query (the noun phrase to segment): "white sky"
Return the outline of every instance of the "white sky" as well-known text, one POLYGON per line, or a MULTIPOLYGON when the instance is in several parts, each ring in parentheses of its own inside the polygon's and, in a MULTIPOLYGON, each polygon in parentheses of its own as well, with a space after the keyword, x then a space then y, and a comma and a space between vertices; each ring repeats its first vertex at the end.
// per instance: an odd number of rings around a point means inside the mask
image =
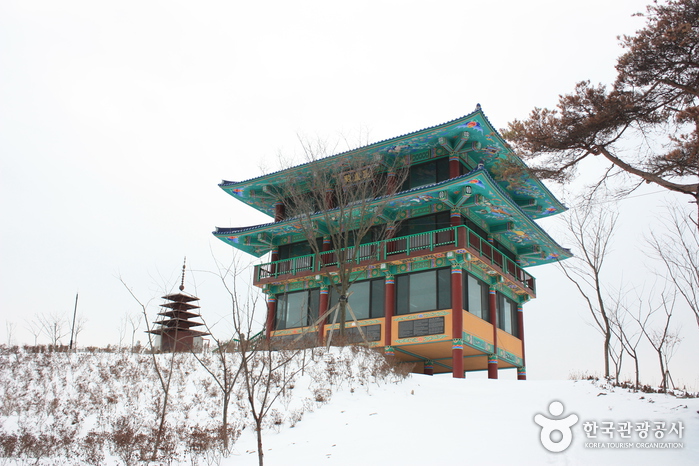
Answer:
MULTIPOLYGON (((496 128, 527 115, 534 106, 555 106, 558 94, 568 92, 578 80, 611 83, 619 50, 617 35, 636 31, 644 22, 631 14, 643 10, 647 0, 585 1, 356 1, 340 5, 336 2, 124 1, 119 2, 6 0, 0 3, 0 280, 0 321, 15 323, 14 342, 33 342, 24 324, 38 314, 71 313, 76 292, 80 292, 79 313, 88 319, 80 345, 117 343, 120 319, 139 310, 118 279, 120 275, 144 301, 177 286, 183 255, 193 270, 214 270, 214 259, 230 261, 231 249, 210 235, 216 226, 245 226, 269 220, 218 189, 220 179, 241 180, 259 175, 261 163, 274 167, 276 153, 297 151, 296 133, 330 138, 368 128, 372 140, 385 139, 469 114, 479 102, 496 128)), ((601 371, 601 341, 585 323, 588 312, 572 299, 574 291, 553 265, 529 270, 538 278, 539 298, 525 307, 529 377, 565 379, 570 371, 601 371)), ((622 203, 627 227, 615 256, 619 275, 647 280, 638 252, 642 229, 654 223, 648 208, 662 204, 666 194, 653 194, 622 203)), ((228 305, 213 275, 198 271, 188 276, 186 291, 199 294, 204 316, 223 316, 228 305)), ((697 331, 689 319, 674 367, 680 381, 699 387, 699 377, 688 361, 697 350, 697 331)), ((657 377, 654 360, 648 360, 647 380, 657 377)))

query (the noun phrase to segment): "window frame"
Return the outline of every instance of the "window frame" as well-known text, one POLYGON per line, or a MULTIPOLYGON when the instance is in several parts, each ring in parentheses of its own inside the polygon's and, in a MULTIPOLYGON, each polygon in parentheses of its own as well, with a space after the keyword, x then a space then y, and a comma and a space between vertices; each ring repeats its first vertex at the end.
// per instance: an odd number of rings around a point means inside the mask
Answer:
MULTIPOLYGON (((369 290, 367 303, 369 312, 367 317, 357 317, 358 321, 377 318, 381 318, 385 316, 385 278, 373 278, 375 279, 363 280, 352 283, 349 289, 351 294, 352 288, 360 284, 368 284, 369 290), (379 293, 380 297, 376 296, 379 293)), ((331 287, 329 299, 329 309, 336 305, 339 299, 337 292, 335 287, 331 287)), ((348 312, 345 318, 345 322, 352 322, 352 317, 348 312)), ((351 306, 352 297, 350 294, 349 301, 351 306)), ((356 313, 353 307, 353 312, 356 313)))
POLYGON ((395 291, 396 295, 396 315, 405 315, 452 308, 451 291, 451 267, 432 269, 405 274, 397 275, 395 291), (411 310, 411 282, 413 277, 423 275, 429 273, 434 273, 434 306, 411 310), (407 286, 407 290, 402 289, 407 286))
POLYGON ((318 318, 320 303, 320 288, 313 288, 311 289, 287 292, 276 296, 275 325, 275 330, 282 330, 312 326, 318 318), (301 313, 301 325, 288 325, 288 317, 289 295, 297 295, 306 293, 305 302, 305 309, 301 313), (282 314, 284 317, 283 321, 281 318, 282 314))
POLYGON ((464 298, 463 300, 466 305, 466 311, 487 322, 491 322, 489 299, 490 286, 483 280, 469 273, 465 272, 463 274, 463 281, 462 286, 464 298), (480 313, 473 312, 471 308, 471 301, 470 301, 472 289, 469 285, 469 277, 474 281, 480 289, 480 295, 481 306, 480 313))
POLYGON ((498 328, 515 337, 519 338, 517 316, 519 304, 515 301, 502 293, 498 292, 497 295, 497 306, 498 328), (509 304, 510 309, 508 313, 506 304, 509 304))
POLYGON ((425 162, 413 165, 410 166, 406 179, 401 187, 401 191, 405 191, 441 182, 450 179, 449 166, 449 157, 439 157, 441 158, 432 159, 425 162), (419 170, 423 170, 431 165, 433 167, 434 181, 430 181, 429 183, 417 184, 412 183, 417 182, 413 179, 416 178, 419 170))

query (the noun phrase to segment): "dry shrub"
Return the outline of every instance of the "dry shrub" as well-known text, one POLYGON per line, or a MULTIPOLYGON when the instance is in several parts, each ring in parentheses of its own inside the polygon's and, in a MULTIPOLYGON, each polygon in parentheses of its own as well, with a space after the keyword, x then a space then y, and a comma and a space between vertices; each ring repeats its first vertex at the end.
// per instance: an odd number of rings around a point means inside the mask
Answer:
POLYGON ((327 403, 330 399, 332 395, 332 390, 328 389, 319 388, 314 390, 314 398, 317 403, 323 404, 327 403))

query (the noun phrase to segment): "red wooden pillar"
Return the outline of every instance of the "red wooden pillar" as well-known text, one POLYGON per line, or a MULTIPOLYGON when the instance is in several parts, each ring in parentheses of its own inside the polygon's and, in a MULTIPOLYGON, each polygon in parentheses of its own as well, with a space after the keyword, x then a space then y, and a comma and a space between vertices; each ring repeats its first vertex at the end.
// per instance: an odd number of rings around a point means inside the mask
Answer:
POLYGON ((460 266, 452 266, 451 273, 451 290, 452 312, 452 366, 454 378, 464 378, 463 353, 463 315, 462 270, 460 266))
POLYGON ((519 304, 517 313, 518 327, 518 334, 520 339, 522 343, 522 367, 518 368, 517 373, 517 380, 526 380, 526 370, 525 347, 523 313, 523 307, 519 304))
POLYGON ((319 318, 322 316, 328 311, 329 297, 329 288, 326 286, 321 286, 320 291, 319 306, 318 339, 321 345, 325 345, 325 337, 326 333, 324 328, 327 321, 327 317, 319 318))
POLYGON ((320 271, 320 268, 326 264, 332 262, 332 254, 327 254, 332 248, 332 244, 331 240, 329 236, 324 236, 321 251, 320 263, 317 268, 318 271, 320 271))
MULTIPOLYGON (((461 248, 465 248, 466 246, 465 236, 466 232, 466 228, 458 228, 456 234, 457 238, 453 238, 455 241, 456 247, 461 248)), ((463 225, 463 217, 459 211, 452 211, 450 215, 450 226, 455 227, 463 225)))
POLYGON ((325 198, 325 204, 324 209, 327 210, 334 208, 334 191, 331 187, 326 189, 325 198))
POLYGON ((385 281, 384 304, 385 320, 384 324, 385 346, 385 353, 388 355, 393 355, 392 338, 392 318, 395 313, 395 280, 393 276, 387 274, 385 281))
POLYGON ((424 371, 423 371, 425 375, 430 375, 430 376, 434 374, 434 365, 433 361, 429 360, 428 360, 424 362, 424 371))
POLYGON ((265 335, 268 342, 271 337, 271 333, 273 329, 275 319, 275 315, 277 306, 276 295, 269 295, 267 299, 267 314, 265 330, 266 330, 265 335))
POLYGON ((451 155, 449 158, 449 177, 451 178, 455 178, 459 176, 460 176, 460 163, 459 156, 457 155, 451 155))
POLYGON ((394 171, 390 171, 387 175, 387 188, 386 195, 392 195, 396 192, 398 188, 397 183, 397 175, 394 171))
POLYGON ((271 250, 271 260, 272 264, 270 266, 270 273, 274 276, 275 276, 277 269, 277 265, 275 262, 279 260, 279 252, 278 248, 275 248, 271 250))
POLYGON ((493 327, 493 354, 488 356, 488 379, 498 379, 498 361, 497 356, 498 350, 497 331, 498 327, 497 310, 497 298, 495 289, 491 287, 489 291, 489 302, 490 320, 493 327))
POLYGON ((274 205, 275 213, 274 217, 276 223, 284 219, 286 215, 285 212, 285 207, 283 203, 284 202, 276 202, 274 205))

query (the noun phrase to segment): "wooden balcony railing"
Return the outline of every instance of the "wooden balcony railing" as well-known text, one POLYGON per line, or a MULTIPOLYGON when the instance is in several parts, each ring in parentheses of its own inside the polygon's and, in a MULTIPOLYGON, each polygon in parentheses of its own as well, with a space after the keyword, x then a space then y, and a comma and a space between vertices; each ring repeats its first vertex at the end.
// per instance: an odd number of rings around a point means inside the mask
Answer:
POLYGON ((308 274, 322 271, 323 268, 338 267, 341 262, 359 265, 364 262, 380 262, 393 259, 397 256, 411 256, 428 254, 436 249, 451 245, 455 249, 467 249, 490 265, 496 266, 502 273, 508 275, 529 290, 535 293, 535 279, 512 260, 494 247, 486 240, 464 225, 389 239, 381 241, 363 244, 355 248, 349 248, 338 251, 330 251, 321 253, 318 260, 313 254, 281 260, 255 266, 255 282, 258 283, 264 280, 289 275, 308 274))

